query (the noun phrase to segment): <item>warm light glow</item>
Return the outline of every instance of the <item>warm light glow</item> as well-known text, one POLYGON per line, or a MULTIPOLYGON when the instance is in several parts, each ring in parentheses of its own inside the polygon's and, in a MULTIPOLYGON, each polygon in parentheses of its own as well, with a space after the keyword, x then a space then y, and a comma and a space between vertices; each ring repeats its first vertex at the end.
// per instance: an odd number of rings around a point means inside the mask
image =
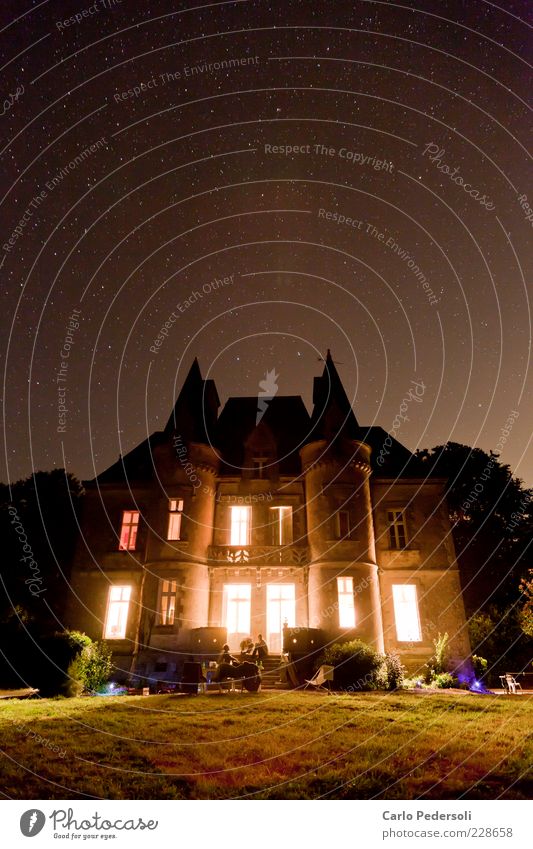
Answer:
POLYGON ((296 606, 295 599, 295 584, 267 584, 267 642, 270 652, 275 653, 280 653, 282 649, 282 642, 283 626, 286 621, 287 627, 295 627, 295 621, 296 606))
POLYGON ((160 625, 170 625, 174 624, 175 618, 176 596, 177 590, 177 580, 162 580, 161 583, 160 606, 160 625))
POLYGON ((171 499, 169 502, 169 515, 167 539, 171 541, 175 541, 180 540, 181 525, 183 506, 184 502, 180 499, 171 499))
POLYGON ((272 524, 272 541, 274 545, 290 545, 293 541, 292 507, 288 506, 278 506, 271 509, 273 519, 272 524))
POLYGON ((108 603, 104 635, 105 639, 123 639, 126 635, 126 631, 130 598, 131 598, 131 586, 111 586, 109 592, 108 603))
POLYGON ((250 544, 251 508, 249 507, 235 506, 230 508, 231 512, 231 518, 230 545, 243 545, 245 546, 250 544))
POLYGON ((344 628, 355 628, 355 607, 353 589, 353 577, 337 577, 339 615, 339 627, 344 628))
POLYGON ((416 585, 392 585, 397 638, 399 642, 417 642, 422 640, 419 616, 416 585))
POLYGON ((139 511, 124 511, 122 521, 119 545, 119 550, 135 550, 136 546, 139 518, 139 511))
POLYGON ((240 640, 250 635, 251 593, 251 584, 224 585, 224 617, 228 635, 228 641, 232 650, 238 649, 240 640))

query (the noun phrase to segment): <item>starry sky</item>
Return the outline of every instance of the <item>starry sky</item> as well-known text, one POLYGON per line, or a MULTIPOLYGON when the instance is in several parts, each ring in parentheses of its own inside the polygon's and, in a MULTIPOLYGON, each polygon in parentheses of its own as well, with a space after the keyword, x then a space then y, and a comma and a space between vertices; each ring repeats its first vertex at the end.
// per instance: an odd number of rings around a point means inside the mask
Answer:
POLYGON ((447 0, 322 2, 289 0, 236 0, 214 3, 18 0, 2 3, 0 26, 2 43, 1 250, 4 449, 0 479, 13 481, 35 470, 63 466, 80 478, 91 478, 155 430, 163 428, 193 358, 198 356, 204 377, 215 378, 220 397, 257 394, 267 371, 276 369, 280 394, 301 394, 310 407, 313 377, 322 371, 321 359, 329 347, 360 423, 390 428, 414 380, 425 387, 420 403, 413 404, 395 436, 412 450, 451 440, 493 449, 507 432, 500 459, 533 485, 529 280, 533 195, 528 145, 530 122, 527 102, 531 45, 528 3, 447 0))

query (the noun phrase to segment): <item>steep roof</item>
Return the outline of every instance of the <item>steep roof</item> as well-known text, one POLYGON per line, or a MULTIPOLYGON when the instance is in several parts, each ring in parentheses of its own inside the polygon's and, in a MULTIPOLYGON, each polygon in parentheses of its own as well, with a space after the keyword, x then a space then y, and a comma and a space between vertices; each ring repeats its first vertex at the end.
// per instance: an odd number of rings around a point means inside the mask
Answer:
POLYGON ((299 448, 304 444, 322 438, 334 443, 338 438, 363 441, 372 448, 371 461, 374 474, 383 477, 415 477, 421 472, 416 456, 379 426, 359 426, 331 355, 328 349, 322 376, 314 378, 313 409, 310 417, 301 396, 276 396, 266 399, 258 416, 258 396, 230 397, 217 419, 220 403, 214 380, 203 380, 197 358, 192 364, 164 430, 153 434, 95 478, 100 483, 146 482, 153 478, 152 453, 155 447, 171 441, 178 432, 185 443, 192 441, 214 445, 221 455, 221 474, 237 474, 250 460, 259 445, 269 450, 281 474, 297 475, 300 471, 299 448))
POLYGON ((322 439, 333 440, 340 436, 350 439, 356 439, 359 426, 329 350, 328 348, 322 375, 314 378, 313 395, 313 410, 311 418, 311 425, 310 440, 322 439))
POLYGON ((250 397, 230 397, 223 408, 217 424, 215 441, 225 465, 222 470, 230 474, 245 465, 246 449, 250 439, 255 438, 266 447, 272 445, 274 458, 279 460, 279 470, 281 474, 297 474, 300 468, 298 451, 309 433, 309 416, 301 396, 276 396, 269 401, 260 422, 256 424, 257 419, 258 399, 255 395, 250 397))

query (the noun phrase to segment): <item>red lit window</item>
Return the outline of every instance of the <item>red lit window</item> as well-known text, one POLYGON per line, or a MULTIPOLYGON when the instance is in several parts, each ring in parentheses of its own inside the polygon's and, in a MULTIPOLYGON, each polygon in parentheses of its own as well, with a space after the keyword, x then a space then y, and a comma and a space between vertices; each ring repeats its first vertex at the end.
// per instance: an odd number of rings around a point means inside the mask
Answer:
POLYGON ((121 529, 120 535, 119 550, 135 550, 136 548, 137 537, 139 521, 139 511, 124 511, 123 513, 121 529))

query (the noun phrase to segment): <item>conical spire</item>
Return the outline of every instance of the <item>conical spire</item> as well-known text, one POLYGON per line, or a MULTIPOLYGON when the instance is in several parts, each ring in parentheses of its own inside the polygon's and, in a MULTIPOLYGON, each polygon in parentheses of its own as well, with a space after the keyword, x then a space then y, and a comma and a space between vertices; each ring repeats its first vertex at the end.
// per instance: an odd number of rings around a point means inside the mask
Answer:
POLYGON ((359 425, 352 409, 329 349, 326 354, 324 370, 321 377, 315 377, 313 391, 313 411, 311 421, 311 439, 326 439, 330 441, 340 435, 350 439, 356 439, 358 435, 359 425))
POLYGON ((208 443, 210 434, 216 421, 218 408, 220 403, 214 380, 203 380, 197 357, 195 358, 190 368, 165 429, 165 434, 169 435, 174 432, 179 432, 185 441, 190 441, 208 443))

